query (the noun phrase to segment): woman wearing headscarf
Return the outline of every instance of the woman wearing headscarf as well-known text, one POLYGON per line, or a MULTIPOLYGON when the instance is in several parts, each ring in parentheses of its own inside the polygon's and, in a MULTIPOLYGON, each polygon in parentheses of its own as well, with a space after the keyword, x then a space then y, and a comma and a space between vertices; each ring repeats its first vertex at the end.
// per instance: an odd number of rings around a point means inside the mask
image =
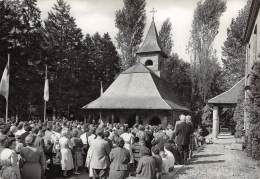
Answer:
POLYGON ((41 179, 41 176, 43 176, 43 173, 45 169, 45 159, 43 151, 38 148, 39 147, 34 147, 34 136, 30 134, 27 137, 26 135, 25 141, 26 147, 22 148, 20 152, 21 158, 24 161, 21 169, 21 173, 22 179, 41 179))
POLYGON ((59 140, 61 156, 61 167, 63 171, 63 176, 65 177, 69 176, 67 174, 68 171, 73 169, 74 167, 73 159, 71 151, 72 146, 69 138, 68 137, 68 130, 66 129, 61 132, 61 136, 62 136, 59 140))
POLYGON ((151 155, 150 149, 144 146, 143 145, 140 149, 140 153, 141 157, 139 161, 138 160, 138 165, 136 170, 137 178, 154 179, 156 178, 156 164, 155 160, 151 155))
POLYGON ((125 143, 123 139, 120 137, 119 137, 116 142, 117 143, 117 147, 113 149, 112 150, 110 153, 110 162, 111 162, 110 166, 109 179, 123 179, 127 178, 128 174, 128 164, 130 161, 130 154, 128 150, 124 148, 125 143))
POLYGON ((17 155, 14 150, 7 148, 8 146, 12 148, 15 148, 10 146, 10 145, 15 144, 15 139, 8 141, 8 139, 6 135, 0 135, 0 167, 1 165, 0 174, 0 178, 3 179, 20 179, 20 172, 18 166, 18 159, 17 155))

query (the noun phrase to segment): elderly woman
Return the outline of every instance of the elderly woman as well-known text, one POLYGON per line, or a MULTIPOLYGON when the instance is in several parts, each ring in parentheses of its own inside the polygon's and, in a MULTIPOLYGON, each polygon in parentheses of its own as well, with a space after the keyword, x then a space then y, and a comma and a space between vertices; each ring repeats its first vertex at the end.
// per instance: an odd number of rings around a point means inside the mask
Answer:
POLYGON ((156 163, 155 159, 151 156, 151 152, 150 149, 144 146, 143 145, 140 149, 140 153, 141 157, 139 161, 138 160, 138 165, 136 170, 137 178, 154 179, 156 178, 156 163))
POLYGON ((74 167, 73 159, 71 151, 72 146, 69 138, 68 137, 68 130, 66 129, 61 132, 61 136, 62 136, 59 140, 61 156, 61 167, 63 171, 63 176, 65 177, 69 176, 67 174, 68 171, 73 169, 74 167))
POLYGON ((6 135, 0 135, 0 166, 1 164, 0 177, 2 179, 20 179, 20 173, 17 163, 18 165, 17 159, 18 161, 17 155, 14 150, 7 148, 8 146, 11 148, 15 148, 10 145, 16 144, 15 143, 15 141, 13 140, 8 141, 8 139, 6 135))
POLYGON ((111 162, 109 175, 109 179, 123 179, 127 178, 128 174, 128 164, 130 161, 130 154, 128 150, 124 148, 125 143, 123 139, 120 137, 119 137, 116 142, 117 143, 117 147, 113 149, 112 150, 110 153, 110 160, 111 162))
POLYGON ((44 154, 42 150, 40 150, 36 147, 34 147, 34 136, 30 134, 27 137, 26 135, 25 141, 26 147, 22 148, 20 152, 21 157, 24 162, 22 166, 19 167, 23 167, 21 169, 21 173, 22 179, 41 179, 42 174, 43 176, 42 172, 44 172, 45 166, 44 154))

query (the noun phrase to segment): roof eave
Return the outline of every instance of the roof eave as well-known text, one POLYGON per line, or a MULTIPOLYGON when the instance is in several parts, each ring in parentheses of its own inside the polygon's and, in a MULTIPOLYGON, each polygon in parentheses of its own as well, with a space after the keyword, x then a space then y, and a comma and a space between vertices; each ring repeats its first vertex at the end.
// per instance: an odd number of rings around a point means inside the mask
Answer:
POLYGON ((244 43, 248 43, 250 39, 251 35, 253 31, 254 26, 258 13, 260 6, 260 0, 253 0, 251 4, 249 16, 247 22, 247 24, 244 36, 244 43))

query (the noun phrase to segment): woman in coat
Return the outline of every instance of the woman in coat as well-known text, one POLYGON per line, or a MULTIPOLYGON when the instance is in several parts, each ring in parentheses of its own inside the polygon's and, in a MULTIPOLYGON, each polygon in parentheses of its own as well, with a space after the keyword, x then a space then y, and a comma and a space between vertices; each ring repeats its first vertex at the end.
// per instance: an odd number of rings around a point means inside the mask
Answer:
POLYGON ((109 175, 109 179, 124 179, 128 177, 128 164, 130 161, 130 154, 128 150, 124 148, 125 142, 124 144, 124 140, 120 137, 119 137, 116 142, 117 143, 117 147, 113 149, 112 150, 110 153, 110 162, 111 162, 109 175))
POLYGON ((22 179, 41 179, 42 173, 44 171, 45 167, 45 159, 43 151, 38 149, 38 147, 34 147, 34 136, 30 134, 27 137, 26 135, 25 141, 26 147, 22 148, 20 154, 23 161, 24 161, 21 169, 21 173, 22 179))

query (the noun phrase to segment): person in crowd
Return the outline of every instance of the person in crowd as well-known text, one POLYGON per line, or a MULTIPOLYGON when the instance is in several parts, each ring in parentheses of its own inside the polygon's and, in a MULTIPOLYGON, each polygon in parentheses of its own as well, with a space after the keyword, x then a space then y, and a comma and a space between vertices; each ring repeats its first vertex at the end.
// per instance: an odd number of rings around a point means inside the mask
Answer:
POLYGON ((156 171, 155 169, 156 173, 156 179, 161 179, 161 176, 163 172, 162 163, 163 163, 162 159, 160 155, 160 150, 158 146, 154 146, 154 148, 153 146, 151 150, 152 152, 152 156, 154 157, 156 166, 156 171))
POLYGON ((90 165, 93 171, 93 178, 96 179, 106 179, 108 175, 108 171, 110 160, 109 162, 109 158, 110 148, 108 142, 103 139, 103 136, 104 132, 103 128, 98 128, 97 127, 96 132, 97 137, 92 141, 91 148, 93 148, 92 151, 92 155, 90 161, 90 165))
POLYGON ((136 171, 136 176, 137 178, 154 179, 156 178, 156 164, 155 159, 151 156, 151 152, 150 149, 145 146, 142 146, 140 149, 140 155, 141 157, 138 163, 136 171))
POLYGON ((125 148, 124 147, 125 143, 123 139, 124 138, 119 137, 116 142, 117 147, 113 149, 112 150, 110 153, 110 159, 111 163, 110 166, 109 179, 126 179, 128 176, 128 164, 130 161, 130 152, 125 148))
POLYGON ((189 125, 186 123, 185 118, 187 118, 183 115, 180 115, 180 122, 176 124, 175 135, 175 141, 177 145, 179 153, 180 153, 181 159, 181 164, 186 164, 187 162, 188 153, 190 140, 191 131, 189 125))
POLYGON ((25 131, 23 128, 24 124, 23 122, 20 122, 17 127, 17 131, 15 132, 15 136, 19 136, 23 134, 25 131))
POLYGON ((190 160, 192 157, 192 153, 194 144, 194 140, 193 140, 194 138, 193 133, 194 131, 194 127, 192 122, 191 117, 192 116, 188 115, 186 117, 186 122, 188 125, 190 129, 189 130, 191 131, 190 136, 189 150, 188 157, 190 160))
POLYGON ((78 170, 79 170, 79 169, 83 164, 82 148, 83 146, 82 140, 77 136, 79 136, 78 134, 78 130, 76 129, 75 128, 72 132, 72 136, 71 140, 72 148, 73 158, 75 171, 73 172, 77 175, 79 175, 80 174, 78 170))
POLYGON ((22 179, 42 179, 40 178, 44 175, 41 173, 45 171, 45 166, 44 155, 43 151, 39 150, 38 148, 33 146, 34 140, 34 136, 30 134, 26 136, 25 141, 26 146, 25 147, 21 149, 20 156, 21 154, 21 159, 19 160, 23 161, 20 167, 21 169, 21 173, 22 179))
MULTIPOLYGON (((21 179, 20 173, 18 165, 18 157, 14 150, 10 149, 12 148, 11 145, 15 145, 15 141, 14 139, 10 140, 7 139, 9 138, 5 135, 0 134, 0 163, 1 167, 0 172, 0 178, 3 179, 21 179)), ((13 148, 15 148, 14 146, 13 148)))
POLYGON ((172 152, 171 152, 172 150, 171 145, 169 143, 165 143, 164 148, 164 150, 160 153, 162 158, 162 166, 163 170, 165 173, 169 173, 169 172, 173 171, 175 163, 175 158, 172 152))
POLYGON ((71 151, 72 146, 71 143, 70 139, 68 138, 69 134, 69 132, 67 128, 66 128, 62 130, 61 134, 61 138, 59 140, 60 149, 61 159, 61 166, 63 173, 63 177, 68 177, 68 171, 72 170, 74 167, 73 159, 71 151))

